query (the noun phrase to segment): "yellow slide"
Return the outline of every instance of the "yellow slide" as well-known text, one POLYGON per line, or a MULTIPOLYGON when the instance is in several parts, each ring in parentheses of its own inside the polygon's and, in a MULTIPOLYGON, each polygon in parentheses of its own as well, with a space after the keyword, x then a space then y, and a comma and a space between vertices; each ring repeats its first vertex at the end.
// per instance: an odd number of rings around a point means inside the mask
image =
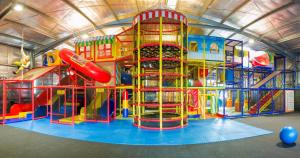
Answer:
MULTIPOLYGON (((106 98, 106 97, 103 92, 104 91, 98 90, 97 89, 95 100, 94 98, 86 108, 87 118, 89 118, 91 114, 92 116, 93 114, 93 112, 97 109, 101 108, 102 101, 106 98)), ((85 114, 84 109, 84 107, 83 106, 80 110, 80 115, 78 115, 74 116, 74 123, 77 124, 78 124, 84 121, 85 114)), ((67 117, 69 118, 64 118, 59 120, 59 122, 66 123, 72 123, 72 117, 67 117)))
MULTIPOLYGON (((272 102, 272 96, 269 100, 268 98, 268 101, 260 107, 259 112, 262 113, 260 112, 264 111, 264 108, 265 110, 267 106, 268 108, 268 104, 269 106, 272 102)), ((279 90, 274 93, 276 94, 273 94, 273 99, 276 99, 279 95, 280 97, 280 94, 284 91, 281 90, 279 90)))
MULTIPOLYGON (((53 96, 52 99, 52 104, 53 104, 58 100, 59 96, 58 94, 57 94, 53 96)), ((48 103, 49 106, 51 103, 51 99, 49 99, 47 103, 48 103)))
MULTIPOLYGON (((260 113, 264 111, 272 102, 272 98, 275 99, 279 97, 282 93, 284 91, 280 90, 274 90, 273 94, 270 92, 269 92, 264 96, 261 98, 259 102, 261 103, 260 108, 259 106, 259 111, 260 113)), ((255 105, 250 108, 249 113, 252 114, 256 114, 258 109, 258 103, 255 104, 255 105)))

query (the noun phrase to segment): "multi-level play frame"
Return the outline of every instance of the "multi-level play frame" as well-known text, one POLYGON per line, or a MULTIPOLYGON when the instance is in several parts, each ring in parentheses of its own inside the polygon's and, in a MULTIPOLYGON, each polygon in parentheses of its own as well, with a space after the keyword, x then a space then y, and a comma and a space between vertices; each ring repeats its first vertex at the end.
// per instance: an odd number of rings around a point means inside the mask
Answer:
POLYGON ((45 53, 45 66, 33 69, 13 79, 0 81, 1 94, 0 99, 0 120, 1 124, 17 121, 32 119, 49 118, 52 123, 68 124, 72 125, 83 122, 109 122, 115 119, 132 119, 134 127, 158 130, 172 129, 185 127, 190 119, 200 120, 215 117, 233 117, 256 116, 263 114, 275 114, 288 111, 286 107, 287 92, 295 88, 295 64, 284 57, 264 52, 271 64, 255 65, 250 59, 251 52, 243 50, 243 42, 231 39, 226 39, 219 37, 196 35, 188 35, 188 25, 187 18, 182 14, 175 11, 159 7, 161 8, 144 11, 134 17, 132 26, 123 32, 113 36, 95 37, 86 40, 76 39, 75 44, 75 51, 63 50, 45 53))

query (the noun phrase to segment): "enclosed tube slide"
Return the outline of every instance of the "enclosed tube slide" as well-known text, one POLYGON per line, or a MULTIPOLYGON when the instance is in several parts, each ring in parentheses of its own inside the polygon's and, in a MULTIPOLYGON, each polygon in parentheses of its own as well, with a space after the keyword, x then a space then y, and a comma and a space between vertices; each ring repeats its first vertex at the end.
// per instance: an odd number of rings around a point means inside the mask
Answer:
POLYGON ((63 61, 70 64, 72 68, 73 68, 78 71, 95 80, 96 81, 103 83, 105 83, 109 82, 111 78, 111 74, 107 71, 102 68, 96 64, 92 62, 87 60, 80 56, 76 54, 72 51, 68 49, 65 48, 60 51, 59 55, 63 61))

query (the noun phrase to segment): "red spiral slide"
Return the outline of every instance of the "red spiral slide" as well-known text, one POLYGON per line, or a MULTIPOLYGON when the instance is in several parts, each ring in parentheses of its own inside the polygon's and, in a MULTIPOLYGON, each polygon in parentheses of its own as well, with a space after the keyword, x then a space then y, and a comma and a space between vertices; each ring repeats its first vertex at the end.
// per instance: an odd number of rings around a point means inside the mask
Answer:
POLYGON ((109 82, 111 78, 111 74, 107 71, 102 68, 96 64, 92 62, 87 60, 80 56, 76 54, 72 51, 68 49, 64 48, 59 53, 59 55, 65 62, 70 64, 72 68, 73 68, 78 71, 95 80, 96 81, 103 83, 105 83, 109 82))

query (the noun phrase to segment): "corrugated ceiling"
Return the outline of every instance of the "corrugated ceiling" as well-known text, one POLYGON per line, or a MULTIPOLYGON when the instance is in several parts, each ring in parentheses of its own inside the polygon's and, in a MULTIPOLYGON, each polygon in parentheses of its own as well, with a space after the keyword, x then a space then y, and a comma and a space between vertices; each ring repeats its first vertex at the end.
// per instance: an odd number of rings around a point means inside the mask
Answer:
MULTIPOLYGON (((158 4, 160 0, 62 0, 45 0, 41 1, 31 0, 17 0, 16 3, 20 3, 24 6, 23 10, 19 12, 14 10, 14 7, 10 0, 2 0, 0 10, 0 43, 4 43, 16 45, 20 44, 21 33, 24 29, 24 38, 26 40, 26 47, 30 49, 35 49, 40 48, 64 37, 99 25, 133 16, 158 4), (11 5, 8 13, 4 14, 5 10, 11 5), (9 37, 4 35, 11 35, 9 37)), ((271 41, 275 43, 282 48, 292 52, 300 52, 300 19, 300 5, 289 0, 174 0, 177 2, 167 6, 185 14, 202 17, 239 29, 243 27, 243 31, 271 41), (287 7, 279 8, 285 5, 289 5, 287 7), (278 9, 276 12, 271 12, 278 9)), ((255 44, 249 44, 247 37, 233 34, 233 32, 210 28, 190 28, 188 33, 194 33, 225 37, 230 37, 238 40, 242 40, 250 47, 255 49, 268 48, 259 42, 255 44)), ((89 33, 93 35, 118 34, 128 27, 117 27, 107 28, 89 33)), ((72 46, 73 38, 65 43, 72 46)), ((198 22, 189 18, 189 23, 198 23, 198 22)), ((161 3, 168 5, 171 0, 167 0, 161 3)))

